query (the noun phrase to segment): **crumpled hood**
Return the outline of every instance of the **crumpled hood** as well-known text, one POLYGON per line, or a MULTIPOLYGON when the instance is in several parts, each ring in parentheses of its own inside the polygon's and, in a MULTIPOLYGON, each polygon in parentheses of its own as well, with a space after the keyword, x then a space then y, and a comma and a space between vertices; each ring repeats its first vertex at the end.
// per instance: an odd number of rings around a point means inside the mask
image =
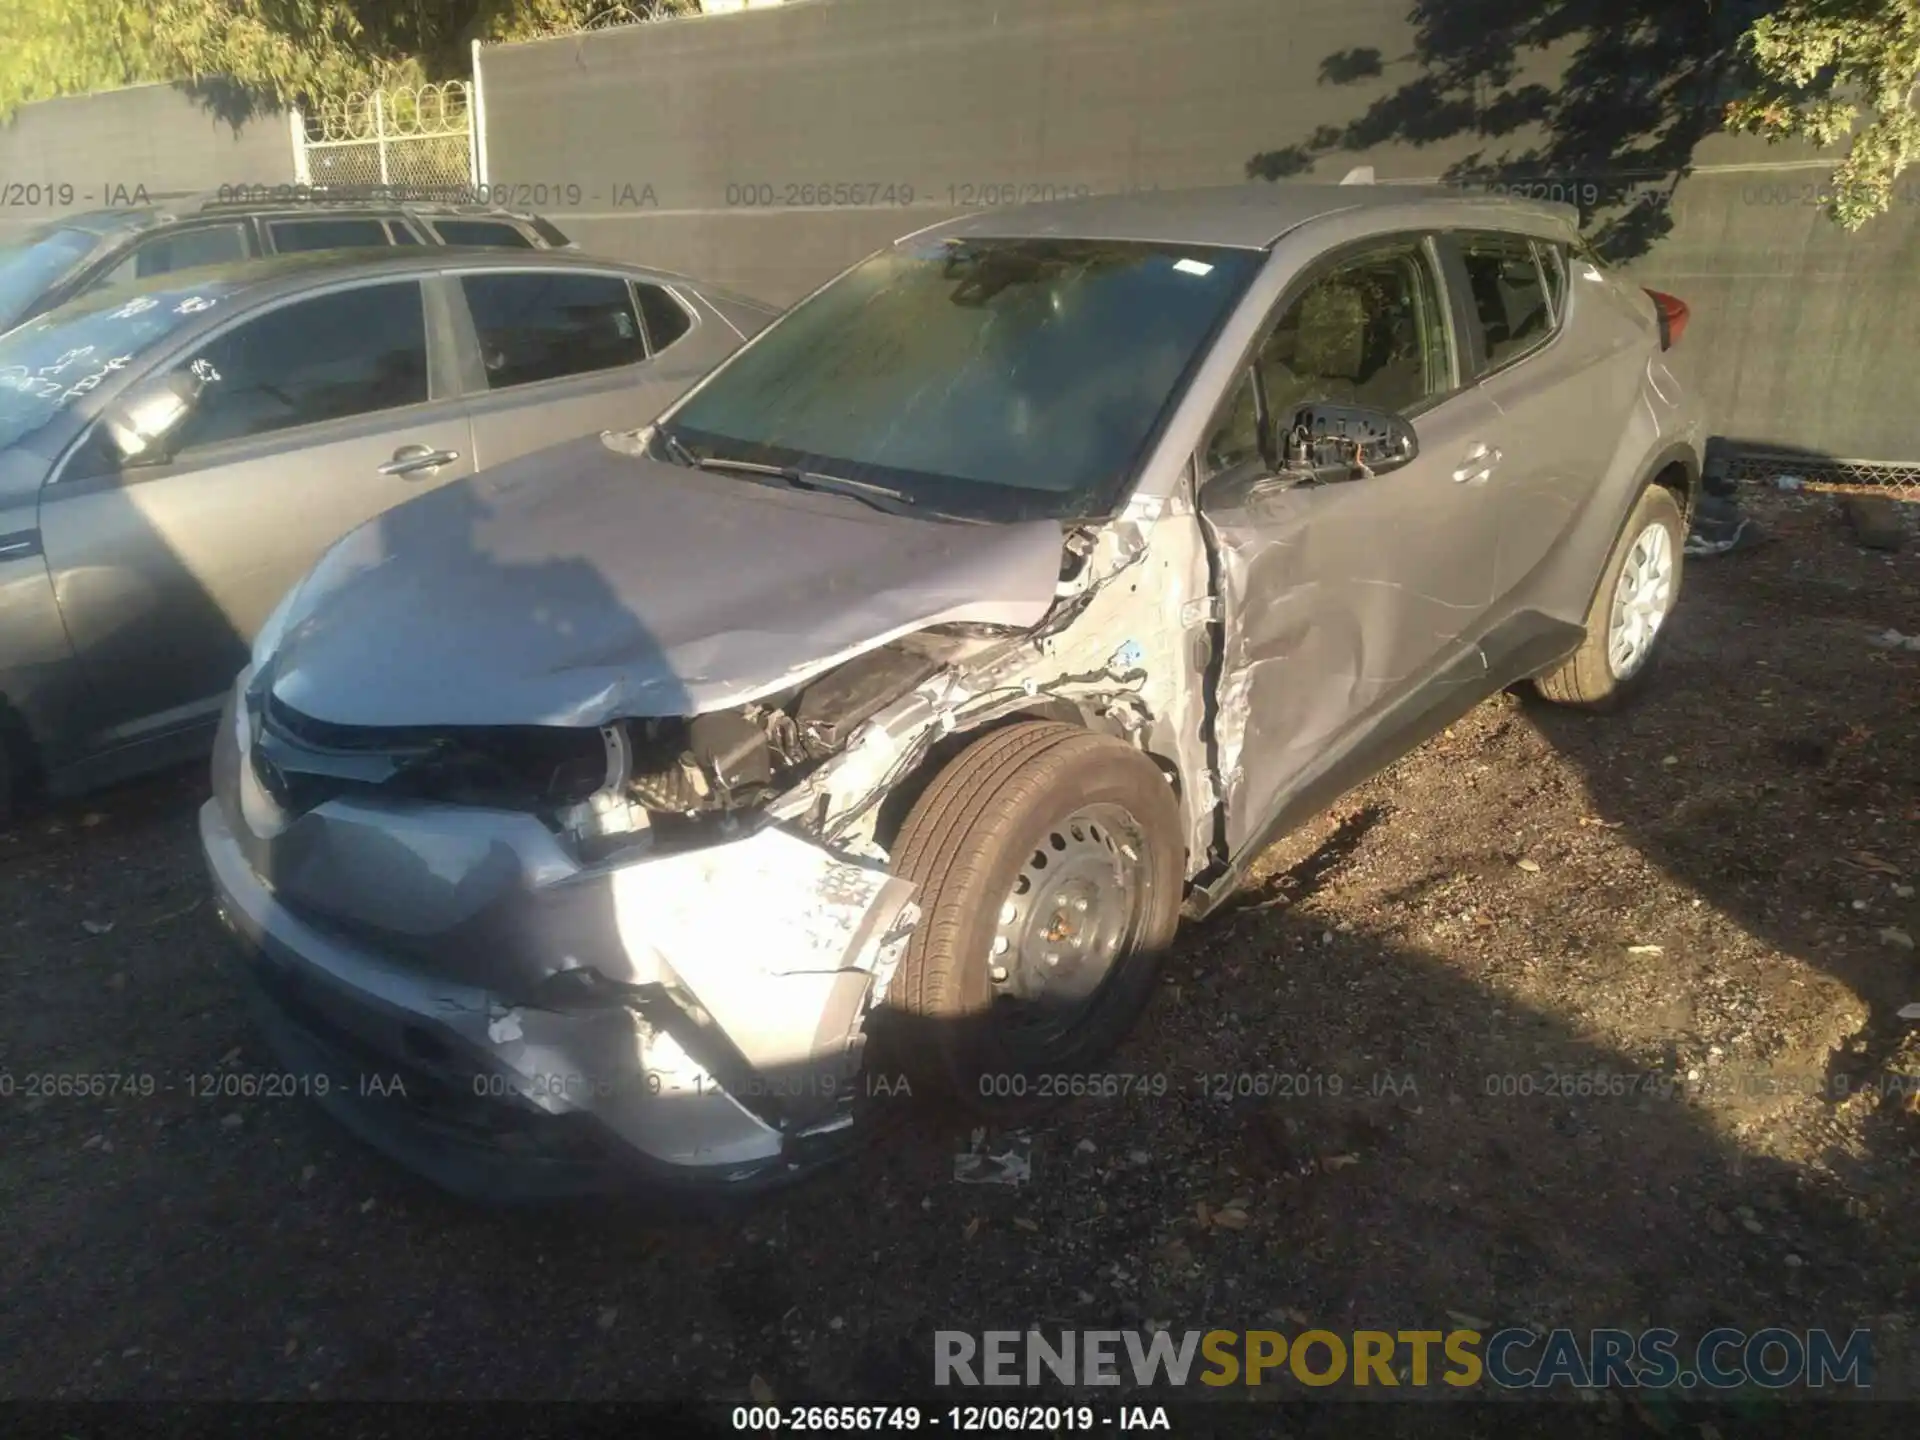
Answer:
POLYGON ((590 435, 420 495, 352 532, 325 555, 291 600, 271 662, 275 697, 305 714, 342 725, 592 725, 617 716, 694 715, 772 693, 899 634, 945 622, 1037 624, 1052 603, 1061 563, 1062 528, 1053 520, 1002 526, 957 524, 883 514, 846 497, 778 488, 743 476, 691 470, 618 452, 590 435))

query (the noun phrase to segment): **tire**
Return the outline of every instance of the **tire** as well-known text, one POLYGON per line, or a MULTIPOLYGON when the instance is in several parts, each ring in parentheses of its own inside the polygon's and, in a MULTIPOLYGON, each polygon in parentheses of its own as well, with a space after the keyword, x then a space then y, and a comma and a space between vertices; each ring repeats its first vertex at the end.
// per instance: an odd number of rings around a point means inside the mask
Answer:
POLYGON ((1679 598, 1687 527, 1675 496, 1662 486, 1650 485, 1640 495, 1609 556, 1586 620, 1586 636, 1578 650, 1555 670, 1534 679, 1534 687, 1543 698, 1559 705, 1606 711, 1625 703, 1645 684, 1659 657, 1658 641, 1679 598), (1623 571, 1648 530, 1656 525, 1665 531, 1670 574, 1664 606, 1637 662, 1627 669, 1618 668, 1609 657, 1617 598, 1623 571))
POLYGON ((919 1088, 982 1110, 1007 1109, 1050 1097, 1051 1077, 1086 1073, 1118 1045, 1150 997, 1158 964, 1178 925, 1185 866, 1179 808, 1170 783, 1148 757, 1120 742, 1064 723, 1022 721, 989 732, 953 758, 912 806, 893 847, 893 872, 915 882, 922 915, 873 1025, 878 1054, 919 1088), (994 948, 1019 905, 1028 912, 1015 929, 1025 940, 997 957, 994 948), (1063 944, 1067 964, 1050 971, 1028 941, 1048 951, 1063 944), (1016 993, 1028 980, 1064 993, 1027 998, 1016 993), (1096 933, 1121 935, 1110 961, 1096 963, 1105 946, 1096 933), (1090 919, 1072 914, 1076 894, 1091 899, 1090 919), (1085 938, 1054 939, 1061 926, 1078 926, 1085 938), (1093 987, 1084 997, 1065 998, 1076 985, 1093 987), (1111 865, 1117 878, 1110 887, 1099 879, 1111 865))

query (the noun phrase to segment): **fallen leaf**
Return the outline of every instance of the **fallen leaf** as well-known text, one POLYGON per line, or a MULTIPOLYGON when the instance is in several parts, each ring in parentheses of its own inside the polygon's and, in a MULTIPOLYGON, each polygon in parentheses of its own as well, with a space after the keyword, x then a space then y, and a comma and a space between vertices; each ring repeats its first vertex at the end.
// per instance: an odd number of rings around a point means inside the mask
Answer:
POLYGON ((982 1222, 981 1217, 975 1216, 969 1220, 963 1230, 963 1239, 970 1241, 975 1237, 981 1228, 982 1222))
POLYGON ((1898 877, 1904 873, 1900 868, 1868 851, 1855 852, 1854 858, 1863 868, 1898 877))
POLYGON ((754 1404, 760 1406, 773 1406, 776 1402, 774 1393, 767 1381, 755 1373, 749 1381, 749 1394, 754 1404))
POLYGON ((1915 942, 1909 933, 1897 927, 1887 927, 1879 930, 1879 939, 1884 943, 1900 949, 1911 951, 1915 949, 1915 942))
POLYGON ((1205 1201, 1199 1201, 1196 1206, 1196 1216, 1202 1228, 1208 1228, 1212 1221, 1212 1209, 1205 1201))
POLYGON ((1539 863, 1529 858, 1522 858, 1516 862, 1517 868, 1528 873, 1540 873, 1541 869, 1539 863))
POLYGON ((1013 1222, 1015 1226, 1024 1231, 1037 1233, 1041 1228, 1037 1223, 1024 1217, 1015 1217, 1013 1222))
POLYGON ((610 1331, 617 1321, 618 1311, 616 1307, 606 1307, 601 1310, 597 1317, 597 1327, 603 1331, 610 1331))
POLYGON ((1662 946, 1651 944, 1637 944, 1627 946, 1627 953, 1632 954, 1658 955, 1664 953, 1662 946))
POLYGON ((1215 1227, 1233 1230, 1241 1230, 1246 1228, 1250 1222, 1246 1212, 1232 1208, 1224 1208, 1213 1215, 1213 1223, 1215 1227))
POLYGON ((1322 1162, 1322 1169, 1329 1171, 1334 1171, 1359 1164, 1361 1159, 1356 1155, 1345 1154, 1326 1157, 1322 1162))
POLYGON ((105 922, 90 920, 81 920, 81 928, 88 934, 98 936, 110 933, 114 927, 114 922, 110 921, 105 922))

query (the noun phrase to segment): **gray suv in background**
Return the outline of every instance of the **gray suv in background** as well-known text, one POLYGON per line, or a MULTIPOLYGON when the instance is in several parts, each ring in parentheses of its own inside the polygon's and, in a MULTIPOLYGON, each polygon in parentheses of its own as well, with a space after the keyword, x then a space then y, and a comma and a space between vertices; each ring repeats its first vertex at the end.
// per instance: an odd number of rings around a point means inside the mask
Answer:
POLYGON ((1396 186, 1279 186, 1075 201, 965 216, 903 238, 789 310, 649 426, 537 452, 398 507, 339 542, 265 623, 221 723, 201 833, 221 912, 242 939, 272 1043, 361 1135, 458 1190, 491 1197, 655 1179, 727 1190, 780 1180, 842 1149, 880 1095, 941 1093, 982 1108, 1102 1090, 1095 1074, 1142 1009, 1178 922, 1220 905, 1269 843, 1502 687, 1529 679, 1551 700, 1606 708, 1642 684, 1675 599, 1704 438, 1702 414, 1664 362, 1687 314, 1598 265, 1565 208, 1396 186), (359 1067, 405 1076, 408 1104, 360 1101, 359 1067))
POLYGON ((312 252, 187 271, 91 294, 0 335, 0 736, 0 797, 24 774, 66 793, 205 749, 212 721, 262 619, 333 540, 405 498, 568 438, 643 423, 771 317, 772 309, 679 276, 555 252, 424 248, 312 252))
POLYGON ((481 206, 393 201, 331 200, 316 192, 299 200, 228 199, 217 193, 158 204, 71 214, 0 240, 0 332, 40 312, 99 289, 185 269, 270 255, 325 249, 431 245, 481 246, 520 249, 572 248, 567 236, 545 218, 481 206))

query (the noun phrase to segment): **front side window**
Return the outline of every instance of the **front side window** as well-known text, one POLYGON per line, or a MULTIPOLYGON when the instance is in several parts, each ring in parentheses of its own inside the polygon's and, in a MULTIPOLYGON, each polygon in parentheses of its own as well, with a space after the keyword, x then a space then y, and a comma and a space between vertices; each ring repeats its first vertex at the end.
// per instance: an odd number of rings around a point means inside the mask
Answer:
POLYGON ((533 249, 533 245, 526 235, 513 225, 495 221, 453 220, 437 220, 432 222, 433 228, 443 243, 450 246, 476 246, 504 248, 533 249))
POLYGON ((268 230, 275 250, 282 253, 343 248, 385 247, 391 243, 388 232, 380 220, 372 218, 329 217, 311 219, 277 220, 269 223, 268 230))
POLYGON ((1548 291, 1530 240, 1520 236, 1474 235, 1460 241, 1460 254, 1465 269, 1473 312, 1482 338, 1482 374, 1504 364, 1545 340, 1554 326, 1548 291))
POLYGON ((68 408, 104 386, 116 387, 137 375, 183 326, 196 323, 231 300, 235 288, 230 282, 210 281, 173 288, 141 287, 140 292, 100 291, 44 314, 0 336, 0 448, 27 440, 68 408))
POLYGON ((490 390, 634 364, 646 358, 646 346, 628 282, 621 277, 586 274, 524 272, 462 275, 461 284, 472 317, 490 390))
POLYGON ((1264 257, 1260 252, 1173 244, 1076 240, 966 238, 905 244, 872 257, 790 312, 715 373, 668 419, 668 431, 696 456, 790 466, 879 485, 932 510, 994 520, 1104 516, 1119 501, 1157 430, 1264 257))
POLYGON ((196 267, 246 259, 250 255, 244 228, 236 223, 192 227, 152 237, 140 242, 119 264, 88 286, 89 290, 196 267))
POLYGON ((1449 343, 1440 290, 1423 245, 1412 239, 1365 252, 1316 279, 1285 308, 1215 422, 1204 453, 1209 474, 1276 453, 1275 435, 1300 408, 1317 403, 1359 405, 1403 415, 1452 388, 1449 343))
POLYGON ((425 402, 429 396, 427 339, 420 285, 410 281, 343 290, 282 306, 216 337, 178 368, 193 378, 199 395, 173 440, 176 451, 425 402))

